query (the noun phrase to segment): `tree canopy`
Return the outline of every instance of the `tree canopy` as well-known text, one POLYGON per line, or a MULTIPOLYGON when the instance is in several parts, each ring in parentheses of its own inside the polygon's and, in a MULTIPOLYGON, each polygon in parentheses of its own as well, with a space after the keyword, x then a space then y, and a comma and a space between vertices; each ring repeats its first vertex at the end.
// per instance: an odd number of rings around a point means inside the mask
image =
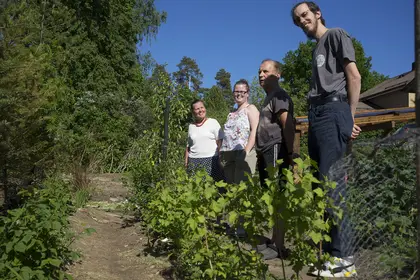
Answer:
POLYGON ((196 61, 190 57, 184 56, 181 60, 179 64, 177 64, 178 69, 179 70, 173 73, 173 77, 177 84, 189 88, 191 82, 192 89, 195 91, 199 90, 202 83, 203 74, 201 72, 196 61))
POLYGON ((221 68, 216 74, 215 79, 217 83, 217 87, 218 86, 223 90, 231 91, 232 88, 231 83, 231 73, 227 72, 224 68, 221 68))
POLYGON ((69 0, 53 0, 49 1, 6 1, 0 11, 0 26, 2 26, 0 40, 0 76, 1 136, 2 168, 12 172, 18 169, 28 171, 34 166, 42 165, 57 157, 88 162, 99 161, 110 168, 121 158, 131 139, 141 132, 144 122, 138 118, 138 112, 146 111, 144 80, 138 60, 137 46, 144 40, 148 40, 155 35, 161 23, 166 21, 166 13, 157 11, 152 0, 93 1, 69 0))

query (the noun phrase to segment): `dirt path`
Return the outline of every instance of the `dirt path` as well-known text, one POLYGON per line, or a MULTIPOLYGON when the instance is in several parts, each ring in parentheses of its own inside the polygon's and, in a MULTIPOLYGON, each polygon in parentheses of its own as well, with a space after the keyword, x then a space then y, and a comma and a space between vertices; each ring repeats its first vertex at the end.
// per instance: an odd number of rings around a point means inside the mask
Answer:
POLYGON ((161 272, 170 264, 163 258, 156 258, 144 255, 143 250, 147 239, 140 231, 137 224, 130 222, 133 217, 123 216, 120 207, 125 199, 127 191, 122 184, 120 176, 113 174, 105 174, 98 177, 91 178, 95 189, 91 202, 84 208, 77 211, 71 218, 71 223, 74 230, 79 233, 86 228, 93 228, 97 231, 89 235, 82 235, 74 244, 74 248, 78 251, 82 253, 82 259, 69 269, 71 274, 76 280, 120 280, 143 279, 165 279, 161 276, 161 272))
MULTIPOLYGON (((123 215, 122 206, 128 194, 127 190, 122 184, 120 175, 114 174, 102 174, 91 179, 94 190, 91 200, 86 207, 78 210, 70 219, 72 227, 76 233, 81 233, 87 228, 94 228, 96 232, 89 235, 84 234, 73 243, 74 248, 82 254, 81 260, 69 269, 70 274, 77 280, 98 280, 171 279, 162 276, 164 271, 168 270, 170 264, 166 257, 156 257, 143 253, 148 239, 141 231, 138 223, 133 222, 133 217, 123 215)), ((283 276, 280 258, 267 262, 270 272, 278 277, 283 276)), ((289 279, 292 275, 291 267, 286 267, 286 273, 289 279)), ((304 280, 315 279, 304 274, 301 279, 304 280)))

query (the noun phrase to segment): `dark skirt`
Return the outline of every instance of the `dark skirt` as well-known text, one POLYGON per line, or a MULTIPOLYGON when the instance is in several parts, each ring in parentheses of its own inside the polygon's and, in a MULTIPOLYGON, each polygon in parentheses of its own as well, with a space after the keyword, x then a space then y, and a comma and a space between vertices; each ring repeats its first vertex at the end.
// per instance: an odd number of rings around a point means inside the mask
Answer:
POLYGON ((216 181, 224 180, 223 172, 219 162, 219 157, 217 156, 212 156, 214 157, 202 158, 190 158, 189 156, 188 160, 187 173, 190 175, 194 175, 196 171, 197 171, 202 169, 206 171, 209 176, 210 176, 216 181))

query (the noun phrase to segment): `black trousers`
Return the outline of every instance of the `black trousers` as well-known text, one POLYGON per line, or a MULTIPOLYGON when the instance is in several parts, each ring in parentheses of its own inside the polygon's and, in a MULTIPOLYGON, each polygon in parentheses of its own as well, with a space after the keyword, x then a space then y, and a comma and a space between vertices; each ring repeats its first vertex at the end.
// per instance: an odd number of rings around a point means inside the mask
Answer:
MULTIPOLYGON (((345 155, 347 145, 351 135, 353 126, 353 120, 351 114, 349 103, 336 101, 338 102, 330 102, 324 105, 311 106, 308 115, 309 120, 308 143, 309 156, 317 162, 319 170, 317 174, 318 179, 322 181, 326 176, 330 180, 337 182, 337 187, 328 194, 334 201, 335 205, 343 209, 343 218, 339 224, 331 228, 330 235, 332 239, 330 243, 326 243, 323 250, 337 257, 345 257, 353 254, 352 249, 348 242, 351 238, 352 230, 349 222, 345 203, 343 203, 341 197, 346 198, 346 174, 345 169, 340 161, 345 155)), ((326 214, 336 219, 329 208, 326 214)))
POLYGON ((287 151, 285 145, 281 143, 274 145, 268 150, 262 153, 257 153, 257 164, 259 173, 260 183, 262 187, 266 187, 265 179, 269 178, 266 168, 270 166, 276 167, 276 161, 283 158, 283 163, 279 167, 279 176, 281 176, 283 168, 288 168, 289 164, 288 163, 287 151))

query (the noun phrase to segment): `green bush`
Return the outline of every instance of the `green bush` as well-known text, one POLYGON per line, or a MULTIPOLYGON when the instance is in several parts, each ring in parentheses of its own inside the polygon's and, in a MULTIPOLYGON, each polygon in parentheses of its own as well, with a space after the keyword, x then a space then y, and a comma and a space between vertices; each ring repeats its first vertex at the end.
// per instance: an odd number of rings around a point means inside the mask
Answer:
MULTIPOLYGON (((250 245, 254 246, 258 244, 258 236, 263 235, 272 228, 276 219, 283 219, 287 229, 286 239, 292 244, 294 250, 290 258, 294 270, 298 276, 305 264, 318 262, 319 249, 311 244, 331 240, 327 234, 333 220, 324 220, 324 213, 327 208, 333 208, 340 218, 340 212, 324 194, 336 186, 328 182, 312 191, 312 183, 320 183, 313 175, 314 164, 308 157, 305 161, 297 159, 295 172, 284 168, 282 176, 277 176, 278 172, 275 167, 269 170, 270 178, 267 182, 269 188, 261 188, 257 175, 238 185, 228 185, 222 182, 215 182, 203 171, 189 178, 183 169, 171 172, 165 179, 158 182, 152 192, 144 214, 145 224, 155 236, 168 238, 172 242, 176 273, 181 279, 262 279, 267 276, 267 267, 258 254, 234 238, 229 238, 221 225, 228 223, 234 227, 240 224, 244 227, 248 235, 250 245), (225 189, 226 193, 220 194, 219 189, 225 189), (279 189, 279 179, 282 183, 279 189)), ((322 260, 330 259, 328 255, 322 255, 322 260)))
POLYGON ((71 277, 62 271, 69 262, 78 257, 76 253, 72 252, 69 248, 74 236, 70 233, 68 217, 72 210, 71 204, 71 194, 68 187, 64 182, 56 180, 50 180, 46 182, 44 187, 35 188, 31 190, 20 192, 26 198, 23 207, 7 211, 9 215, 0 217, 0 279, 71 279, 71 277))
POLYGON ((198 172, 195 177, 189 178, 182 168, 173 173, 169 180, 159 182, 154 192, 154 196, 148 206, 145 222, 152 231, 173 241, 175 255, 177 256, 176 267, 176 275, 183 279, 260 279, 265 273, 267 268, 255 252, 241 248, 225 235, 218 232, 219 227, 215 222, 217 218, 221 218, 229 203, 229 198, 219 195, 218 188, 227 187, 221 182, 215 184, 205 172, 198 172))

